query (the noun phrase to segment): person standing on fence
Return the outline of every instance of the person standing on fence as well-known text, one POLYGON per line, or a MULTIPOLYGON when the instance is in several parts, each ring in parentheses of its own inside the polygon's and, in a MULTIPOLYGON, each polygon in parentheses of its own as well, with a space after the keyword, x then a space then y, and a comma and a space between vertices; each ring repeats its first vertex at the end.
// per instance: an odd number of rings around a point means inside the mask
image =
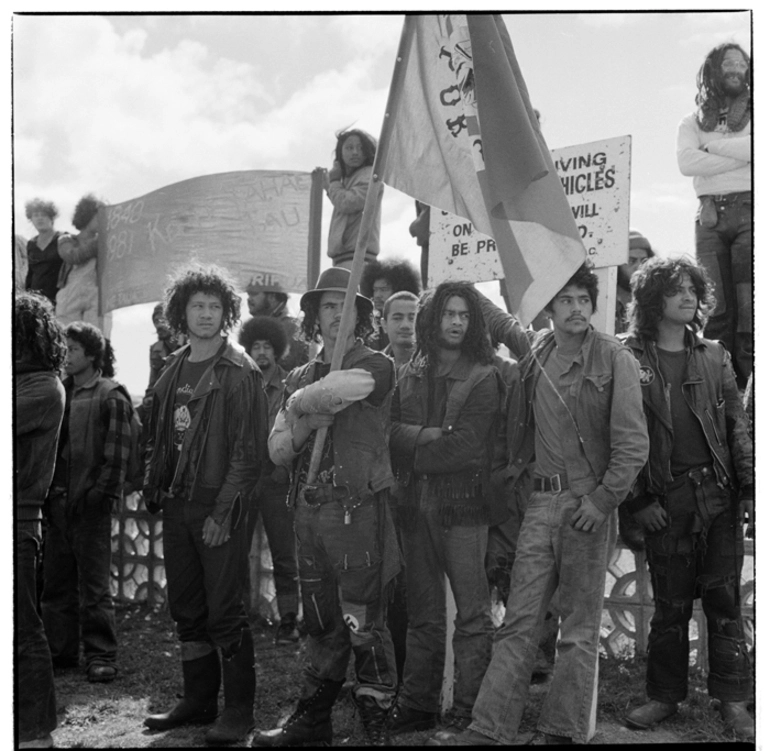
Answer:
POLYGON ((331 709, 345 681, 351 650, 355 657, 356 682, 352 694, 370 744, 381 745, 387 742, 387 717, 396 693, 397 677, 392 640, 385 622, 387 595, 401 567, 398 544, 387 501, 393 483, 388 446, 389 418, 395 375, 392 360, 362 344, 371 332, 372 302, 356 294, 355 327, 345 345, 341 369, 330 372, 350 271, 335 266, 320 275, 315 288, 302 295, 303 332, 307 341, 323 341, 323 349, 313 361, 291 372, 286 381, 285 400, 269 439, 270 457, 278 465, 292 468, 291 500, 294 505, 303 614, 308 634, 304 686, 296 709, 284 723, 271 730, 258 732, 253 741, 255 747, 285 746, 332 742, 331 709), (328 427, 315 477, 308 475, 318 428, 328 427))
POLYGON ((633 276, 629 335, 626 341, 641 365, 641 383, 651 447, 649 461, 640 475, 634 498, 627 502, 646 532, 646 552, 651 575, 655 605, 648 645, 647 692, 650 701, 626 714, 626 723, 633 729, 646 729, 674 714, 687 694, 690 643, 689 626, 695 598, 700 597, 707 621, 709 666, 708 693, 719 701, 723 722, 743 740, 754 740, 754 723, 745 706, 752 693, 752 676, 741 614, 740 579, 743 562, 743 524, 747 522, 753 536, 753 446, 728 351, 720 343, 702 338, 699 334, 714 303, 713 290, 705 269, 682 259, 652 259, 633 276))
POLYGON ((538 724, 548 743, 588 742, 595 733, 599 638, 609 549, 616 543, 616 507, 625 499, 648 456, 648 440, 639 381, 639 368, 630 351, 612 336, 597 332, 590 324, 598 294, 598 277, 583 264, 545 308, 554 328, 527 333, 516 320, 482 297, 482 303, 493 340, 504 342, 519 360, 520 376, 509 405, 507 436, 511 482, 517 482, 531 463, 533 489, 520 530, 504 624, 496 635, 492 658, 473 709, 473 721, 464 733, 444 741, 444 745, 477 745, 514 744, 527 700, 540 629, 552 596, 558 586, 561 623, 555 668, 538 724))
POLYGON ((65 361, 66 343, 60 326, 56 321, 50 301, 38 294, 18 292, 14 304, 14 457, 15 461, 14 496, 16 511, 15 536, 15 598, 16 695, 18 700, 17 721, 19 748, 41 748, 54 746, 51 733, 57 726, 55 694, 51 655, 43 624, 37 610, 36 571, 42 540, 42 510, 54 471, 57 443, 65 405, 65 392, 57 373, 65 361))
POLYGON ((497 418, 505 399, 505 387, 494 364, 494 354, 474 287, 466 282, 445 282, 422 303, 417 319, 415 356, 400 369, 392 411, 391 455, 398 482, 398 501, 406 568, 408 626, 404 684, 392 717, 393 734, 434 727, 438 718, 446 648, 445 576, 449 581, 457 607, 453 640, 455 668, 454 702, 443 733, 459 733, 470 721, 472 708, 491 654, 493 628, 485 567, 489 523, 492 515, 490 477, 497 418))
MULTIPOLYGON (((289 490, 289 473, 287 467, 277 466, 268 460, 263 480, 256 501, 255 513, 250 514, 248 539, 251 544, 258 513, 261 513, 271 555, 278 610, 280 619, 275 636, 276 645, 297 643, 299 639, 297 624, 299 601, 296 544, 294 532, 294 513, 287 501, 289 490)), ((268 406, 268 430, 272 428, 281 405, 286 372, 277 362, 288 348, 288 340, 284 329, 276 319, 266 316, 256 316, 245 323, 239 335, 239 342, 259 367, 263 375, 268 406)))
POLYGON ((225 272, 217 266, 195 266, 181 270, 165 292, 165 317, 174 332, 188 336, 188 343, 170 356, 166 367, 154 387, 146 459, 144 495, 148 510, 163 513, 164 551, 169 607, 181 644, 184 696, 170 711, 146 717, 144 724, 153 730, 165 730, 186 724, 218 722, 205 734, 207 744, 226 744, 242 741, 254 726, 255 669, 253 640, 243 600, 248 551, 248 504, 264 466, 267 431, 267 407, 260 370, 241 348, 231 345, 225 336, 240 317, 240 298, 225 272), (220 682, 224 685, 225 709, 217 720, 217 704, 220 682))
POLYGON ((56 466, 47 506, 48 520, 44 558, 44 581, 41 609, 55 667, 77 667, 79 660, 79 645, 82 638, 88 680, 92 682, 111 682, 116 676, 117 641, 114 608, 110 585, 112 514, 120 506, 131 449, 131 423, 133 408, 126 388, 102 374, 113 372, 112 351, 100 330, 90 323, 75 322, 66 327, 67 354, 64 366, 65 373, 66 409, 59 442, 56 466))
POLYGON ((677 140, 677 158, 681 174, 693 177, 693 185, 700 204, 695 225, 696 256, 699 264, 704 266, 714 284, 715 306, 704 331, 710 338, 722 341, 732 356, 739 386, 744 388, 753 366, 752 253, 752 123, 751 59, 737 43, 724 43, 709 52, 697 75, 696 111, 686 116, 679 125, 677 140))

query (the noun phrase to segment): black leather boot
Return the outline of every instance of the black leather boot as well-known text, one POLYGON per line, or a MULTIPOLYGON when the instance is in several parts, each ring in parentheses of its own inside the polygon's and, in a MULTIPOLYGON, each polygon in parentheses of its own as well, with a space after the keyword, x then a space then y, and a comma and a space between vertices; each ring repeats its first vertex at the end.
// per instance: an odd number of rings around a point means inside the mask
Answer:
POLYGON ((222 653, 222 670, 225 704, 224 710, 212 728, 206 733, 205 742, 211 745, 225 745, 242 741, 254 727, 255 672, 253 639, 250 629, 243 629, 239 644, 233 649, 222 653))
POLYGON ((217 700, 221 678, 218 654, 215 650, 203 657, 192 660, 182 661, 182 668, 184 684, 184 693, 177 705, 168 712, 152 715, 145 719, 144 725, 153 730, 166 730, 187 724, 203 724, 213 722, 217 716, 217 700))
POLYGON ((308 743, 332 745, 332 733, 331 710, 344 682, 338 681, 324 680, 310 696, 299 700, 297 707, 283 725, 268 731, 260 731, 252 740, 252 747, 276 747, 299 746, 308 743))

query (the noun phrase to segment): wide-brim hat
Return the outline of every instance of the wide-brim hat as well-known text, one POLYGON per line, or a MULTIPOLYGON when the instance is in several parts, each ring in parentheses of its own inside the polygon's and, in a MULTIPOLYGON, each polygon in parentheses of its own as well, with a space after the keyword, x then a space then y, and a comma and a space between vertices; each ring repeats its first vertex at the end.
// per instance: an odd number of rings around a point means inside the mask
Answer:
MULTIPOLYGON (((304 308, 306 302, 320 296, 325 292, 340 292, 345 294, 347 290, 351 276, 351 272, 347 269, 343 267, 332 267, 325 270, 320 274, 314 289, 310 290, 303 294, 300 300, 300 307, 304 308)), ((356 302, 357 306, 363 306, 370 315, 373 310, 373 304, 372 300, 356 292, 356 302)))

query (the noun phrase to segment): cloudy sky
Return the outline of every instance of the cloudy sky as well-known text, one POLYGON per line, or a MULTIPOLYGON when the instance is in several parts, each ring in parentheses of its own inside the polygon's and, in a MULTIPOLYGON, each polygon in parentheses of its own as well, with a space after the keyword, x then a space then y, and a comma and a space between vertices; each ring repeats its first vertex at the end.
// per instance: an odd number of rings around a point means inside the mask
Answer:
MULTIPOLYGON (((330 166, 335 131, 351 124, 379 134, 402 22, 399 15, 50 16, 14 15, 13 23, 13 207, 16 231, 28 237, 35 233, 24 216, 24 202, 37 195, 53 200, 61 210, 57 228, 68 231, 74 205, 83 194, 93 191, 109 203, 126 201, 169 184, 200 175, 243 169, 311 170, 317 166, 330 166)), ((749 12, 649 13, 505 15, 505 20, 534 105, 541 111, 544 136, 552 148, 630 134, 632 138, 631 226, 643 230, 657 250, 669 255, 693 251, 693 223, 696 203, 690 179, 679 174, 675 156, 677 122, 694 107, 695 74, 706 53, 717 43, 730 40, 751 48, 749 12)), ((143 391, 147 376, 147 348, 154 337, 147 305, 116 311, 113 331, 120 376, 134 393, 143 391)), ((382 256, 402 256, 418 262, 418 250, 407 229, 414 214, 412 199, 386 187, 382 219, 382 256)), ((324 253, 331 204, 324 203, 324 253)))

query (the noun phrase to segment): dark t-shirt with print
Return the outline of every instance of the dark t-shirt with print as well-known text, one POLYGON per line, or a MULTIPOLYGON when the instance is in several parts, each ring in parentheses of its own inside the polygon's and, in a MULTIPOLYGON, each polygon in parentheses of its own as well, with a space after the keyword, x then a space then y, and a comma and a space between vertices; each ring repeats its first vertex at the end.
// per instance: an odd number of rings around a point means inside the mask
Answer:
POLYGON ((173 414, 173 467, 177 466, 184 437, 192 422, 194 415, 196 402, 190 403, 191 398, 201 378, 208 367, 212 364, 214 357, 198 362, 192 362, 186 357, 180 367, 175 386, 173 414))

